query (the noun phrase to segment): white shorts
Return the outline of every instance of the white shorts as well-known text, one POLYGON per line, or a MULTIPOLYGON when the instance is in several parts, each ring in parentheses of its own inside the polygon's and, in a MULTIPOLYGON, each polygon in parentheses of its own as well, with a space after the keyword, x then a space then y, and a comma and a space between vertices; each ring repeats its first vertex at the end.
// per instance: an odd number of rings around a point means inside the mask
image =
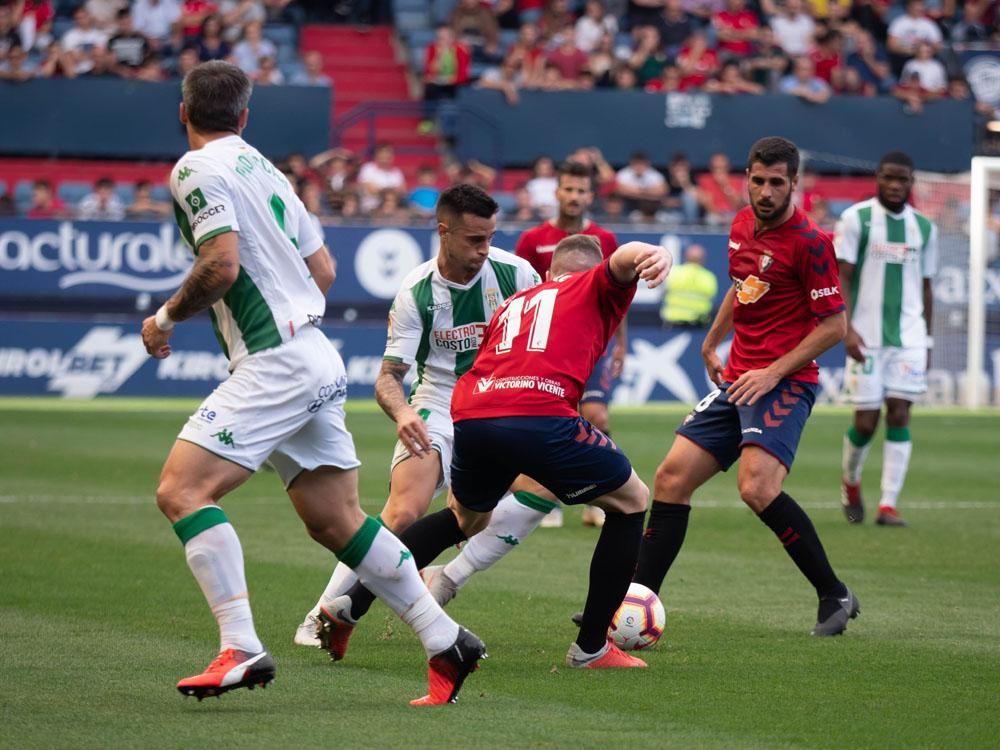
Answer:
MULTIPOLYGON (((440 480, 435 490, 439 491, 450 484, 450 470, 454 440, 454 425, 450 414, 445 414, 417 407, 417 411, 424 417, 432 446, 440 455, 440 480)), ((390 473, 403 461, 411 457, 411 453, 401 441, 397 441, 390 466, 390 473)))
POLYGON ((926 377, 927 352, 922 348, 908 348, 888 347, 888 348, 865 350, 866 358, 863 364, 848 357, 845 369, 844 394, 848 402, 860 408, 879 409, 885 398, 896 398, 912 402, 917 401, 927 388, 926 377))
POLYGON ((215 454, 254 472, 268 459, 287 487, 300 472, 326 466, 349 470, 359 466, 352 436, 346 427, 344 409, 347 381, 344 365, 338 352, 319 329, 308 327, 299 331, 293 339, 280 346, 250 355, 239 364, 235 371, 206 398, 180 431, 178 439, 193 443, 215 454))

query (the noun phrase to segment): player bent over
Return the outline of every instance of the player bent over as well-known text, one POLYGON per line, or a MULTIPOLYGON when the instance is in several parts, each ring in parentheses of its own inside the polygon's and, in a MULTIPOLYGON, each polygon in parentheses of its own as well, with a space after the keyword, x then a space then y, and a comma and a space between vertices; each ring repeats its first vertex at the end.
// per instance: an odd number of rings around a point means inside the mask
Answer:
POLYGON ((355 445, 345 425, 346 376, 340 355, 317 326, 334 273, 329 254, 284 175, 239 136, 247 124, 251 83, 238 67, 218 60, 200 65, 184 78, 181 114, 191 148, 172 170, 171 186, 179 228, 198 257, 180 290, 141 326, 145 349, 156 358, 168 357, 173 326, 208 308, 230 363, 231 376, 208 396, 181 431, 165 463, 157 491, 157 503, 184 545, 187 561, 220 627, 220 653, 203 673, 179 681, 178 691, 201 698, 243 687, 265 686, 275 677, 274 661, 257 636, 249 604, 241 544, 218 501, 248 479, 269 458, 311 536, 349 565, 417 633, 429 658, 430 692, 419 703, 453 702, 464 680, 486 653, 482 641, 445 615, 424 586, 404 544, 359 509, 355 445))
MULTIPOLYGON (((490 245, 496 229, 497 204, 483 189, 461 183, 442 192, 435 211, 440 247, 437 257, 418 266, 406 276, 390 310, 387 340, 381 371, 374 386, 378 403, 396 425, 398 439, 391 463, 389 496, 379 520, 398 535, 425 514, 436 493, 449 483, 453 430, 450 407, 455 381, 470 368, 488 323, 501 303, 519 290, 533 286, 541 280, 526 261, 490 245), (408 399, 405 394, 404 377, 414 364, 419 374, 408 399)), ((354 624, 366 613, 375 599, 343 561, 335 569, 321 597, 296 630, 295 644, 324 647, 335 661, 344 658, 354 624), (349 607, 338 599, 349 593, 349 607)), ((479 545, 482 559, 499 559, 497 548, 514 544, 532 531, 556 503, 535 493, 518 492, 503 499, 504 514, 479 545)))
POLYGON ((817 533, 805 511, 782 489, 818 388, 818 368, 814 359, 845 336, 846 318, 831 238, 790 202, 800 162, 796 146, 783 138, 761 138, 750 150, 747 168, 750 205, 734 217, 729 240, 729 273, 733 281, 701 349, 711 379, 720 387, 706 396, 684 420, 671 449, 656 471, 653 502, 634 580, 657 592, 684 541, 693 492, 711 477, 739 460, 737 481, 741 498, 776 535, 786 551, 817 592, 820 601, 813 635, 837 635, 860 611, 858 600, 835 575, 817 533), (732 329, 734 336, 727 366, 723 367, 716 350, 732 329))
POLYGON ((488 328, 472 369, 459 379, 452 402, 455 436, 449 507, 415 522, 405 533, 419 568, 443 551, 482 530, 490 521, 492 511, 517 476, 523 473, 568 504, 595 502, 608 512, 590 566, 590 585, 580 633, 567 656, 569 666, 587 668, 642 667, 646 663, 622 652, 607 640, 608 625, 625 595, 636 561, 648 491, 615 443, 580 417, 577 411, 583 385, 627 311, 639 277, 656 287, 669 271, 670 256, 660 247, 636 242, 625 244, 603 263, 598 243, 592 238, 575 235, 560 242, 554 254, 549 281, 513 296, 502 306, 488 328))

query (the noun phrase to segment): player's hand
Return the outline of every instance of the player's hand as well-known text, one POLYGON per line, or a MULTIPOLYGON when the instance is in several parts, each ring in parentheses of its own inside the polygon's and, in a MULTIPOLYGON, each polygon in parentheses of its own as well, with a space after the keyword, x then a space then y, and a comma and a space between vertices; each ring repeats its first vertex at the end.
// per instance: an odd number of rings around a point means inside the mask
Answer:
POLYGON ((415 410, 407 405, 397 416, 397 436, 411 454, 418 458, 422 458, 432 450, 429 434, 425 422, 415 410))
POLYGON ((612 358, 610 372, 611 378, 616 379, 620 377, 623 369, 626 355, 626 348, 624 340, 620 337, 618 337, 612 351, 612 358))
POLYGON ((716 352, 715 347, 708 349, 703 349, 702 353, 709 379, 718 386, 721 386, 723 379, 723 372, 724 368, 721 359, 716 352))
POLYGON ((661 246, 648 244, 639 251, 635 258, 635 269, 640 279, 646 282, 649 288, 655 288, 668 276, 673 261, 672 255, 661 246))
POLYGON ((730 386, 727 392, 727 401, 738 406, 752 405, 773 389, 782 378, 767 368, 746 371, 730 386))
POLYGON ((141 332, 143 343, 148 354, 153 357, 159 359, 166 358, 171 352, 171 348, 168 342, 172 334, 173 330, 162 331, 156 324, 155 316, 150 316, 143 321, 141 332))
POLYGON ((845 350, 852 359, 860 363, 864 363, 866 359, 864 348, 865 344, 859 333, 850 325, 844 340, 845 350))

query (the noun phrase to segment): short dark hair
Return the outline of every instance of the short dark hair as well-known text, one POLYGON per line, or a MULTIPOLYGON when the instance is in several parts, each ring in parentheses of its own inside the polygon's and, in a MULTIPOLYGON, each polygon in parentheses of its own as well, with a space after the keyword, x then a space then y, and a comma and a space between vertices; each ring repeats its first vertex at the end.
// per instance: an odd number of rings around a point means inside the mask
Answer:
POLYGON ((238 66, 219 60, 199 64, 185 76, 182 86, 183 100, 189 123, 198 131, 203 133, 226 132, 238 133, 240 115, 248 106, 253 86, 246 74, 238 66))
POLYGON ((786 164, 789 177, 795 176, 798 172, 800 160, 799 152, 795 144, 787 139, 773 136, 761 138, 753 144, 750 150, 747 162, 747 170, 751 168, 754 163, 759 162, 766 166, 770 166, 780 163, 786 164))
POLYGON ((629 156, 629 161, 632 162, 637 161, 650 162, 649 156, 646 152, 642 151, 635 151, 629 156))
POLYGON ((554 249, 550 266, 553 276, 563 273, 579 271, 597 264, 603 260, 603 255, 600 243, 597 237, 591 235, 575 234, 562 239, 554 249))
POLYGON ((911 157, 905 152, 896 150, 888 152, 882 156, 878 164, 878 171, 881 171, 882 167, 888 164, 905 167, 912 171, 914 170, 915 166, 911 157))
POLYGON ((109 177, 105 176, 96 180, 95 185, 96 188, 114 188, 114 181, 109 177))
POLYGON ((587 178, 591 184, 593 190, 594 169, 590 166, 581 162, 570 159, 562 163, 559 168, 557 176, 557 184, 561 183, 561 178, 565 176, 587 178))
POLYGON ((492 218, 499 209, 498 203, 484 190, 477 186, 465 183, 459 183, 444 190, 439 197, 436 209, 436 217, 439 222, 444 222, 449 218, 459 217, 463 214, 468 213, 481 218, 492 218))

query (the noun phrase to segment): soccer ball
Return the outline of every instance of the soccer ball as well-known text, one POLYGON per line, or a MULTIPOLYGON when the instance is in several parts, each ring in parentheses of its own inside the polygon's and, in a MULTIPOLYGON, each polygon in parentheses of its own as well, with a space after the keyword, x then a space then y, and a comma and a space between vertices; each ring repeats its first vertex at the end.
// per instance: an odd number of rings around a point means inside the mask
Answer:
POLYGON ((638 583, 632 583, 620 607, 613 618, 609 631, 614 643, 623 650, 639 650, 651 647, 658 641, 664 630, 666 617, 663 605, 658 597, 652 590, 638 583))

